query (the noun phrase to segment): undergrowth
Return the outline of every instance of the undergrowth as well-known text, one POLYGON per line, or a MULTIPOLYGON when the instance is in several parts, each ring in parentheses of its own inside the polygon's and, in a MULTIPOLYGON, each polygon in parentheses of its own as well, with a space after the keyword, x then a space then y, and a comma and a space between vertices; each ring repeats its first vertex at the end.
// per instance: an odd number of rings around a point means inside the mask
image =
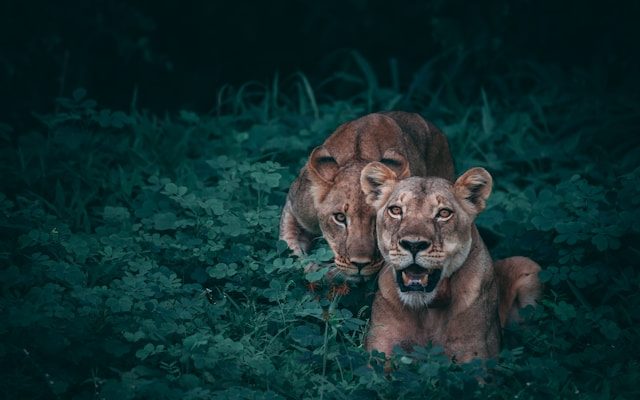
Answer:
POLYGON ((516 65, 511 72, 469 85, 463 67, 442 68, 443 58, 426 64, 407 91, 382 87, 367 61, 354 53, 353 69, 342 71, 314 88, 303 75, 220 90, 211 113, 201 115, 184 109, 175 115, 154 116, 138 109, 134 98, 130 111, 106 110, 79 88, 71 98, 57 98, 55 111, 35 117, 39 125, 30 131, 14 132, 7 124, 1 124, 0 247, 0 355, 2 359, 1 394, 4 398, 302 399, 489 398, 633 398, 639 396, 640 358, 638 343, 640 311, 639 236, 640 175, 637 163, 640 106, 633 93, 600 90, 588 75, 571 75, 535 65, 516 65), (306 262, 326 262, 332 256, 321 242, 307 259, 292 258, 283 242, 277 241, 278 217, 288 188, 312 147, 318 145, 341 123, 375 110, 410 109, 435 122, 448 135, 458 172, 475 165, 489 169, 495 180, 494 192, 477 223, 494 236, 491 251, 494 257, 529 255, 543 266, 544 297, 538 309, 525 309, 526 324, 506 329, 504 351, 489 363, 452 364, 436 346, 394 355, 392 374, 384 376, 380 354, 369 355, 363 347, 374 283, 341 294, 317 289, 322 274, 303 275, 306 262), (329 97, 336 84, 345 88, 342 97, 329 97))

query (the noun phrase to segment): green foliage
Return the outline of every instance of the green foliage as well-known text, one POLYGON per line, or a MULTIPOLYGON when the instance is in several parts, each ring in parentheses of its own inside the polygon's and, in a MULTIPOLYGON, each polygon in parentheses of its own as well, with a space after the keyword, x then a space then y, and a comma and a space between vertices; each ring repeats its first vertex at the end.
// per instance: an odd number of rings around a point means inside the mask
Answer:
POLYGON ((291 97, 274 89, 229 93, 219 101, 232 111, 211 117, 184 110, 176 118, 103 109, 80 89, 70 99, 58 99, 58 112, 39 116, 40 129, 22 133, 0 150, 3 160, 0 188, 1 269, 0 355, 3 359, 2 396, 16 398, 280 399, 285 398, 536 398, 544 396, 571 398, 638 397, 638 335, 640 275, 635 267, 638 260, 640 177, 632 145, 602 147, 622 140, 625 130, 607 131, 613 119, 635 118, 629 102, 616 97, 597 105, 599 119, 593 119, 593 105, 581 89, 564 82, 538 86, 529 94, 499 85, 467 96, 453 78, 441 84, 419 76, 408 94, 381 88, 372 69, 360 55, 353 56, 361 75, 349 75, 349 82, 363 85, 361 95, 338 101, 320 101, 304 76, 291 97), (384 356, 363 351, 373 283, 341 294, 320 288, 331 253, 322 244, 306 259, 293 259, 277 236, 279 214, 288 187, 310 150, 341 123, 369 111, 397 105, 409 105, 437 123, 449 137, 459 170, 475 165, 486 167, 495 178, 495 191, 478 223, 498 238, 491 251, 496 258, 517 254, 530 256, 542 264, 546 293, 540 307, 522 311, 527 324, 505 331, 505 348, 497 360, 460 365, 450 362, 439 347, 416 348, 411 354, 398 349, 390 376, 383 373, 384 356), (309 262, 321 267, 305 275, 302 270, 309 262))

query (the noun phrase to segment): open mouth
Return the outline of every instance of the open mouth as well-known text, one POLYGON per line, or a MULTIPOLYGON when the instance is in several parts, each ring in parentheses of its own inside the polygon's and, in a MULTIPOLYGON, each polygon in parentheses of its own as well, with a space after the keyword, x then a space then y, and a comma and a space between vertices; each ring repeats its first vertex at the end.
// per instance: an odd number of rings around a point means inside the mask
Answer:
POLYGON ((428 293, 433 291, 437 285, 440 279, 442 270, 440 269, 432 269, 430 270, 422 267, 416 264, 411 264, 410 266, 400 271, 396 271, 396 279, 400 289, 403 292, 410 292, 415 291, 428 293))

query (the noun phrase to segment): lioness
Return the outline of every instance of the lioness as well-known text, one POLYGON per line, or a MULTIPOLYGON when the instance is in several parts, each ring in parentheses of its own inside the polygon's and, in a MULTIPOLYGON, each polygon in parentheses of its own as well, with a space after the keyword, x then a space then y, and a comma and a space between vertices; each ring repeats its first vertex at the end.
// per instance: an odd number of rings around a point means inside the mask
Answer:
POLYGON ((439 344, 456 361, 465 362, 475 358, 487 358, 496 356, 500 348, 501 326, 509 316, 516 319, 518 307, 534 303, 539 294, 538 265, 523 257, 513 257, 499 262, 500 274, 496 275, 492 260, 474 224, 474 219, 484 208, 492 188, 492 176, 482 168, 471 168, 453 183, 444 179, 432 177, 426 178, 412 177, 401 181, 394 171, 381 163, 373 162, 364 168, 361 175, 361 183, 368 204, 377 210, 377 238, 378 246, 386 262, 378 278, 379 289, 375 296, 366 347, 369 351, 375 349, 389 356, 395 344, 410 349, 411 345, 439 344))
POLYGON ((321 235, 325 238, 333 252, 335 266, 328 275, 329 279, 341 276, 346 280, 357 282, 375 276, 382 266, 382 261, 377 250, 375 238, 375 211, 365 201, 360 186, 360 173, 368 162, 378 161, 385 165, 401 178, 415 175, 422 176, 436 176, 448 179, 453 179, 454 167, 446 137, 433 125, 416 114, 401 112, 387 112, 370 114, 342 125, 320 146, 313 150, 308 161, 290 188, 280 221, 280 237, 297 256, 310 250, 313 239, 321 235))

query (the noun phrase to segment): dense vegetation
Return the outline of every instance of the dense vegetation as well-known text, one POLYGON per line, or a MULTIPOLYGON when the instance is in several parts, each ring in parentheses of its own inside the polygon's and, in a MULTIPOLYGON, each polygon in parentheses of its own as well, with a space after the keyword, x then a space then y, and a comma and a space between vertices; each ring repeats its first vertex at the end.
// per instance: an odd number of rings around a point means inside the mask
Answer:
POLYGON ((596 72, 565 72, 532 64, 517 64, 481 83, 467 84, 464 56, 451 55, 425 65, 407 90, 384 86, 365 60, 354 53, 354 68, 334 75, 331 85, 351 88, 346 96, 335 97, 330 89, 311 86, 303 75, 220 91, 217 107, 208 115, 185 110, 167 116, 141 111, 134 98, 130 110, 107 110, 80 88, 69 98, 57 98, 55 111, 33 115, 39 123, 33 129, 17 132, 8 124, 1 124, 0 242, 0 353, 3 369, 0 385, 2 398, 302 399, 437 398, 638 398, 640 375, 640 276, 637 263, 640 252, 640 186, 639 151, 640 103, 632 90, 608 90, 596 72), (370 311, 372 284, 342 294, 321 285, 321 274, 303 275, 304 263, 329 260, 330 254, 322 244, 306 259, 294 259, 277 238, 278 217, 287 189, 311 149, 343 122, 372 111, 386 109, 416 110, 440 126, 450 140, 458 172, 475 165, 487 168, 495 178, 495 190, 478 222, 491 237, 492 256, 527 255, 544 267, 545 296, 537 310, 525 309, 526 325, 507 329, 504 352, 487 364, 453 365, 438 348, 416 348, 413 353, 395 355, 393 372, 385 377, 379 355, 368 355, 362 345, 370 311))

